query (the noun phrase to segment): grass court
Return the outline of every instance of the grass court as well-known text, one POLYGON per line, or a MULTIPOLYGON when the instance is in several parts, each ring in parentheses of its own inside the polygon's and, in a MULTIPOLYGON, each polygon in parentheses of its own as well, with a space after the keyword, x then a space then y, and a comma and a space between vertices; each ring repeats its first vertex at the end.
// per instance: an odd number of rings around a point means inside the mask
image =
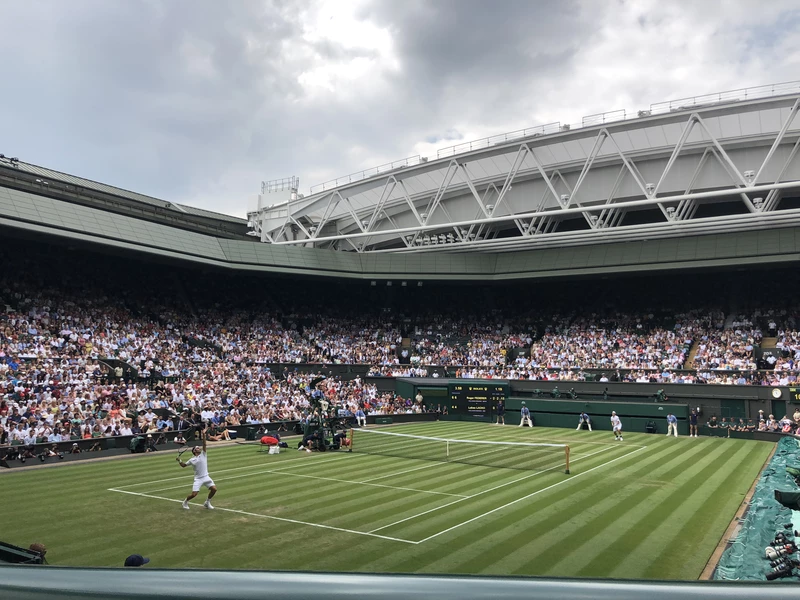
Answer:
POLYGON ((207 493, 203 488, 188 512, 179 505, 191 488, 192 470, 178 468, 174 450, 116 460, 64 464, 57 467, 5 472, 0 478, 4 511, 3 541, 24 547, 37 540, 47 545, 50 565, 120 566, 128 554, 139 553, 152 559, 147 568, 242 569, 551 576, 697 580, 775 444, 746 440, 680 437, 626 433, 623 442, 616 442, 611 433, 450 422, 400 425, 385 430, 439 438, 570 444, 570 475, 563 472, 563 453, 541 461, 541 468, 522 470, 344 452, 308 453, 290 449, 277 456, 259 452, 255 445, 209 446, 209 471, 219 489, 212 512, 200 506, 207 493))

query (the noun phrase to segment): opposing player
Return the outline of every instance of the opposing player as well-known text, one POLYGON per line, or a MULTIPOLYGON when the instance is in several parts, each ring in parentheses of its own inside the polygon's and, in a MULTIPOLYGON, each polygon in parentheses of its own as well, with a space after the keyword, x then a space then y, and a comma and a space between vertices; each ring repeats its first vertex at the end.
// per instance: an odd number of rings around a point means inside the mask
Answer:
POLYGON ((615 411, 612 411, 611 422, 613 431, 615 436, 615 440, 619 441, 623 441, 622 432, 622 424, 620 419, 617 415, 615 411))
POLYGON ((218 490, 209 475, 207 463, 207 443, 205 437, 203 437, 202 444, 202 450, 198 445, 192 449, 193 457, 185 462, 181 461, 179 456, 176 459, 182 468, 191 465, 194 470, 194 480, 191 494, 183 501, 182 506, 184 509, 189 510, 189 501, 197 496, 201 487, 207 487, 209 491, 208 496, 203 506, 208 509, 214 509, 210 502, 218 490))

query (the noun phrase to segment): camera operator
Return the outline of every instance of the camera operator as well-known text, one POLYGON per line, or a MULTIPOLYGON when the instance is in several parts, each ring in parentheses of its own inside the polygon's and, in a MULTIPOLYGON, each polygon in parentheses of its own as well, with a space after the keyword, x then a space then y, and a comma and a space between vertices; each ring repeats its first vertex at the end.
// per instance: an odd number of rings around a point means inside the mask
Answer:
POLYGON ((33 432, 25 438, 24 442, 24 446, 19 454, 20 461, 24 464, 28 458, 36 458, 35 449, 35 437, 33 437, 33 432))
POLYGON ((46 458, 53 458, 64 459, 64 453, 58 451, 58 445, 54 442, 50 447, 46 448, 40 455, 41 462, 45 462, 46 458))

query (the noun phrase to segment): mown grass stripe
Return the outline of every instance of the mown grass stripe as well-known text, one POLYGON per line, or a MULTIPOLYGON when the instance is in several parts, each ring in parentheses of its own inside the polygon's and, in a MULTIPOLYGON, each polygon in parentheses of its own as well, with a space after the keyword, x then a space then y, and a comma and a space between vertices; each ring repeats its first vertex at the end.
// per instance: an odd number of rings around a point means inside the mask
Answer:
MULTIPOLYGON (((559 546, 562 553, 583 538, 558 530, 563 525, 569 523, 569 528, 581 528, 580 515, 597 508, 592 502, 597 498, 605 498, 612 494, 617 485, 615 480, 601 469, 572 486, 542 497, 533 503, 502 515, 498 518, 500 522, 486 523, 474 532, 481 546, 474 560, 446 566, 457 572, 485 572, 495 565, 501 565, 500 570, 507 573, 529 573, 533 564, 538 571, 540 557, 551 555, 552 546, 559 546), (519 527, 519 522, 526 519, 526 528, 519 527), (492 560, 486 561, 485 556, 490 556, 492 560)), ((654 464, 672 459, 682 465, 683 458, 681 450, 676 448, 663 448, 664 452, 651 452, 640 459, 635 458, 617 463, 620 469, 625 469, 627 462, 635 468, 631 482, 652 472, 654 464)))
POLYGON ((703 567, 698 563, 708 559, 719 541, 719 532, 727 528, 730 513, 738 508, 746 492, 735 493, 746 488, 757 475, 765 459, 765 448, 754 445, 747 456, 730 472, 719 471, 696 491, 703 500, 703 510, 692 510, 689 500, 681 508, 683 519, 676 519, 681 526, 660 527, 640 546, 640 554, 652 557, 650 564, 643 572, 644 578, 657 578, 662 570, 672 570, 682 572, 692 579, 698 578, 703 567))
POLYGON ((535 561, 537 571, 541 573, 557 572, 563 565, 574 565, 604 548, 609 531, 613 531, 648 503, 655 503, 654 496, 664 489, 661 484, 649 485, 650 481, 667 480, 676 485, 687 479, 686 465, 708 449, 699 446, 687 453, 685 446, 676 445, 672 448, 663 445, 661 452, 653 454, 647 465, 650 471, 637 469, 621 471, 608 481, 604 489, 608 494, 597 493, 605 500, 592 506, 588 511, 593 516, 586 523, 576 519, 571 524, 573 530, 580 531, 580 535, 570 535, 569 527, 556 528, 550 535, 554 537, 564 536, 572 542, 559 553, 538 554, 520 567, 519 572, 529 570, 531 562, 535 561))
MULTIPOLYGON (((671 488, 671 492, 657 494, 659 500, 651 507, 642 507, 640 514, 629 519, 629 525, 609 534, 605 539, 606 545, 605 549, 596 547, 592 549, 593 558, 577 571, 576 575, 584 577, 599 577, 615 569, 633 554, 643 538, 652 533, 655 526, 671 516, 689 494, 715 472, 722 468, 739 456, 740 452, 731 452, 722 446, 722 451, 717 451, 707 460, 687 465, 687 472, 693 475, 677 487, 671 488)), ((631 574, 640 572, 640 561, 630 560, 627 567, 631 574)))
MULTIPOLYGON (((577 566, 595 560, 650 511, 656 528, 642 530, 644 539, 631 554, 619 556, 619 566, 607 562, 605 575, 619 573, 649 576, 660 569, 659 577, 674 578, 700 570, 708 552, 687 552, 682 540, 701 548, 732 516, 740 494, 745 492, 770 444, 737 440, 677 440, 631 433, 617 445, 611 433, 450 422, 394 427, 398 432, 461 439, 570 444, 574 457, 606 446, 607 451, 573 464, 574 475, 645 444, 649 447, 638 454, 546 492, 417 546, 317 529, 240 514, 204 511, 196 505, 186 513, 176 503, 107 492, 107 488, 145 481, 144 492, 154 480, 169 478, 179 487, 163 495, 180 499, 190 490, 191 472, 176 467, 173 452, 107 462, 66 464, 62 467, 0 474, 4 513, 4 540, 24 546, 35 540, 47 543, 52 564, 119 565, 126 555, 136 551, 152 557, 154 567, 254 568, 408 572, 462 572, 508 574, 574 574, 577 566), (693 489, 684 489, 684 499, 669 497, 719 457, 720 450, 733 454, 721 473, 709 475, 693 489), (671 515, 682 525, 665 534, 657 524, 671 515), (202 554, 191 550, 194 544, 205 544, 202 554), (725 470, 737 475, 719 480, 725 470), (622 515, 609 524, 609 515, 622 515), (709 498, 699 504, 694 496, 709 498)), ((402 471, 425 462, 377 456, 287 452, 274 456, 258 453, 253 446, 210 447, 210 473, 220 479, 217 505, 254 513, 291 514, 301 519, 361 531, 419 513, 427 495, 351 484, 258 473, 288 467, 287 471, 353 481, 402 471), (234 480, 222 480, 230 467, 230 474, 254 474, 234 480)), ((395 536, 418 540, 564 479, 562 473, 543 473, 391 529, 395 536)), ((390 485, 456 493, 481 491, 526 474, 515 470, 436 463, 429 468, 379 479, 390 485)))

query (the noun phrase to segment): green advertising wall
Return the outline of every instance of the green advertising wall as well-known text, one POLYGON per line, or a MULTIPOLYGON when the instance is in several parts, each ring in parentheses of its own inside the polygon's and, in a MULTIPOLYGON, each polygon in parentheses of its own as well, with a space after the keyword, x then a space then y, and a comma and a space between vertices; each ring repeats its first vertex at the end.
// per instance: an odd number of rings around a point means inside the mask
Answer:
POLYGON ((639 403, 623 401, 550 400, 512 397, 507 400, 507 423, 511 424, 520 420, 520 410, 524 402, 531 412, 535 426, 577 428, 579 414, 584 411, 590 415, 593 430, 611 430, 610 417, 612 411, 616 411, 623 425, 623 431, 645 432, 648 423, 653 422, 658 433, 666 434, 667 430, 666 416, 671 412, 678 418, 678 434, 688 434, 688 419, 690 408, 687 404, 665 403, 639 403))

